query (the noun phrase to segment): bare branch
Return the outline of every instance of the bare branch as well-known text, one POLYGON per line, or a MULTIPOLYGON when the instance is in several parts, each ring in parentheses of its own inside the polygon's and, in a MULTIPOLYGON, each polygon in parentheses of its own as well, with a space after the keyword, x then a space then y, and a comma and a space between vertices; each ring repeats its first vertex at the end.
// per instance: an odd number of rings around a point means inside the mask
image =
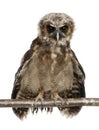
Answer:
MULTIPOLYGON (((57 104, 56 106, 55 103, 53 100, 44 101, 42 105, 40 101, 39 100, 36 104, 37 107, 41 107, 43 105, 45 107, 59 107, 57 106, 65 107, 81 106, 99 106, 99 98, 72 98, 68 99, 64 99, 64 101, 62 105, 60 100, 56 101, 56 105, 57 104)), ((0 107, 33 107, 35 105, 35 101, 33 100, 18 100, 14 99, 16 100, 5 99, 1 99, 0 102, 0 107)))

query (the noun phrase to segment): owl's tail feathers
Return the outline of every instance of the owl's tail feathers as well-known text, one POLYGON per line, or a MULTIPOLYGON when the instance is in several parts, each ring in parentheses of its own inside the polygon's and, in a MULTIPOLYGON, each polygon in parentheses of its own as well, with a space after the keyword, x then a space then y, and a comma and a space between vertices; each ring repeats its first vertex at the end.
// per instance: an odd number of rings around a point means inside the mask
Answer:
POLYGON ((27 116, 29 109, 30 108, 12 108, 17 117, 19 117, 22 121, 23 118, 27 116))
POLYGON ((76 106, 78 107, 74 107, 64 108, 59 108, 59 109, 62 114, 67 116, 68 117, 72 117, 76 115, 80 112, 81 108, 82 107, 80 107, 76 106))
MULTIPOLYGON (((68 91, 67 96, 67 98, 83 98, 87 95, 85 93, 85 88, 83 84, 79 86, 73 86, 73 88, 72 89, 68 91)), ((74 107, 69 107, 59 108, 60 112, 64 115, 66 115, 70 117, 77 115, 80 111, 82 107, 83 106, 76 106, 74 107)), ((64 98, 65 97, 64 93, 61 93, 61 97, 64 98)))

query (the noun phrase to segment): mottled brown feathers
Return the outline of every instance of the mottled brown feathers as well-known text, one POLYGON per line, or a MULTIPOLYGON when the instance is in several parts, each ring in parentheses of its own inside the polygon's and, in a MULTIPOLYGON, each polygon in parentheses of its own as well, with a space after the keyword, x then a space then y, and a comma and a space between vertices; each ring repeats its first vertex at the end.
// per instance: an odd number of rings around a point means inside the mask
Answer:
MULTIPOLYGON (((14 86, 13 89, 11 98, 14 99, 34 99, 35 101, 35 107, 31 108, 33 113, 38 111, 38 108, 36 107, 36 103, 39 99, 43 104, 43 100, 47 100, 51 99, 55 101, 60 100, 62 101, 67 98, 76 98, 85 97, 85 90, 84 85, 85 75, 83 69, 76 56, 72 49, 70 47, 70 40, 72 36, 72 34, 74 30, 74 24, 73 19, 69 16, 65 14, 61 13, 50 13, 42 18, 39 23, 39 33, 37 37, 32 43, 29 50, 26 52, 22 59, 21 64, 15 76, 14 86)), ((77 107, 75 106, 76 107, 72 107, 68 108, 64 107, 59 108, 60 112, 64 113, 66 115, 72 116, 77 114, 80 111, 81 107, 77 107)), ((25 117, 28 113, 29 108, 13 108, 14 113, 21 119, 25 117)), ((53 108, 43 108, 43 106, 39 109, 43 110, 44 109, 48 112, 52 112, 53 108)))

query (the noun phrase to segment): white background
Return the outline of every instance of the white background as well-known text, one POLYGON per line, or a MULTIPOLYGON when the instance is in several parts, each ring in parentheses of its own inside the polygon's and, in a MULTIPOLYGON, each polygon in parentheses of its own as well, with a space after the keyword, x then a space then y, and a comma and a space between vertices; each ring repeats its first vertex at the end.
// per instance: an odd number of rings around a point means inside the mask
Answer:
MULTIPOLYGON (((53 12, 61 12, 69 14, 74 19, 76 27, 73 37, 71 41, 71 47, 75 52, 86 73, 86 84, 85 82, 86 89, 86 93, 87 97, 99 97, 99 40, 99 0, 44 0, 0 0, 0 99, 10 99, 11 93, 13 87, 14 75, 20 65, 20 61, 23 55, 29 48, 32 41, 37 35, 37 24, 41 17, 48 13, 53 12)), ((80 130, 88 129, 93 130, 99 130, 99 107, 84 107, 77 116, 72 118, 67 118, 61 115, 59 111, 55 108, 52 114, 46 114, 46 112, 40 112, 36 115, 28 114, 27 118, 21 121, 15 116, 11 108, 0 108, 0 130, 12 129, 16 130, 27 129, 31 130, 35 129, 37 130, 41 129, 46 130, 46 129, 51 130, 49 129, 55 130, 53 129, 61 130, 59 129, 80 130)))

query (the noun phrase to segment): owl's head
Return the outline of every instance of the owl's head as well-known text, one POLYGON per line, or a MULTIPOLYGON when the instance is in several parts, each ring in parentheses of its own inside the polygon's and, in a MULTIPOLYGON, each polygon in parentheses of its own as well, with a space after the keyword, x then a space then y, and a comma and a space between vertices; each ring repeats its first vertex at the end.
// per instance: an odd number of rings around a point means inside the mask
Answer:
POLYGON ((46 40, 50 39, 48 40, 53 41, 56 43, 64 44, 63 43, 63 42, 65 43, 66 41, 70 41, 74 28, 74 24, 73 19, 69 16, 63 13, 51 13, 46 15, 40 20, 39 25, 39 37, 43 39, 48 39, 46 40))

